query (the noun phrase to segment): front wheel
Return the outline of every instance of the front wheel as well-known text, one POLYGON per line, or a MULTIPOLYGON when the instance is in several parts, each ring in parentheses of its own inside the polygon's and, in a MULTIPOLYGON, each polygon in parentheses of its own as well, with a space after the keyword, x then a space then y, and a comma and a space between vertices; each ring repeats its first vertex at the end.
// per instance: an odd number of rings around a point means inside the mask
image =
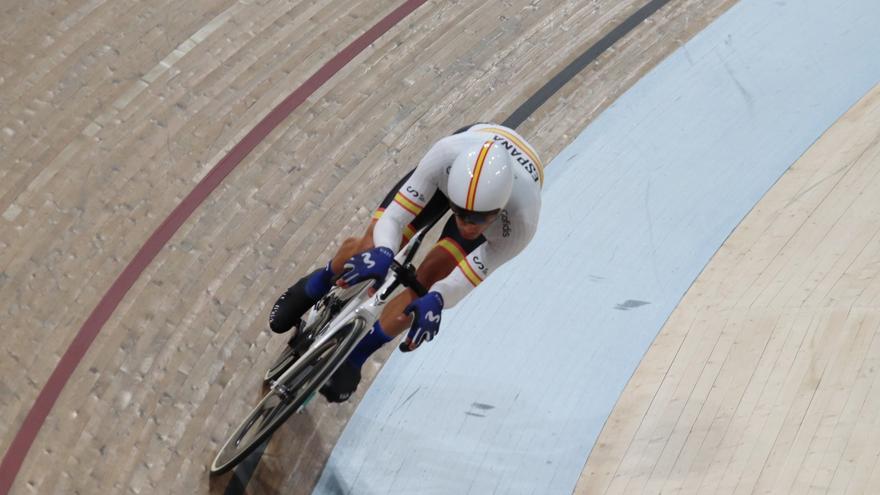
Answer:
POLYGON ((329 339, 313 354, 309 363, 283 383, 272 387, 269 391, 229 437, 214 459, 210 469, 212 474, 221 474, 234 467, 252 452, 276 430, 288 417, 305 403, 329 377, 356 344, 358 336, 364 328, 365 320, 357 318, 337 333, 339 339, 329 339))

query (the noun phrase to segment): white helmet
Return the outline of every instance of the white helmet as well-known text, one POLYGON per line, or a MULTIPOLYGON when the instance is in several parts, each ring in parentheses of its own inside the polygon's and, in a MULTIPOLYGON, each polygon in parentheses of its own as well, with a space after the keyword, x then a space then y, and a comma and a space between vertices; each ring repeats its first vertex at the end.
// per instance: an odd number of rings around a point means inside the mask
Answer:
POLYGON ((513 173, 510 154, 490 139, 477 146, 462 152, 455 160, 450 169, 447 186, 449 199, 453 204, 461 209, 474 212, 493 212, 505 207, 508 202, 513 186, 513 173))

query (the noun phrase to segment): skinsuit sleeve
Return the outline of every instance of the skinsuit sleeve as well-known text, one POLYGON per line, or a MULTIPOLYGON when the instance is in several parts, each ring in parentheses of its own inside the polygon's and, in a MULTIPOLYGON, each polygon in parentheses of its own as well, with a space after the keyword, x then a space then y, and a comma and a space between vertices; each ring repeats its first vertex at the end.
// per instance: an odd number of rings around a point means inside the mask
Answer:
POLYGON ((396 253, 400 248, 400 243, 405 228, 422 210, 437 190, 445 167, 449 166, 455 158, 454 150, 445 139, 437 142, 427 153, 420 162, 410 177, 396 194, 393 201, 387 206, 374 228, 373 237, 375 246, 386 246, 396 253))

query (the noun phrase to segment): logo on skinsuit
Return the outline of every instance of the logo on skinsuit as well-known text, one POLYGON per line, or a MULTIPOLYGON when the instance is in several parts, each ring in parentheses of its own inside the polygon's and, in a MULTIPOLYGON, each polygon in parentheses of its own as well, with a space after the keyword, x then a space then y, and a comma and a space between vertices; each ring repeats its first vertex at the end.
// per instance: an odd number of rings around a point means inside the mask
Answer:
POLYGON ((424 203, 426 200, 425 196, 417 190, 411 186, 407 186, 406 189, 407 193, 408 193, 414 198, 424 203))
POLYGON ((509 237, 511 233, 511 224, 507 210, 503 209, 500 214, 502 222, 502 237, 509 237))
POLYGON ((486 266, 484 262, 477 256, 473 256, 473 262, 477 269, 479 269, 481 273, 482 273, 484 277, 488 275, 488 271, 486 266))
POLYGON ((495 141, 506 149, 514 160, 521 165, 526 172, 535 182, 540 182, 540 176, 536 165, 531 159, 507 139, 501 136, 495 135, 493 137, 495 141))

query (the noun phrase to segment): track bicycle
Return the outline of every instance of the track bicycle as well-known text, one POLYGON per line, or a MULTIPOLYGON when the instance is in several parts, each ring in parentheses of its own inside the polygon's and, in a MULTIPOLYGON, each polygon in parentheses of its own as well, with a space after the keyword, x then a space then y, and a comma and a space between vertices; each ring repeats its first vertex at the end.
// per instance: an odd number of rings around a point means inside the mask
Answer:
POLYGON ((412 289, 421 298, 427 291, 417 280, 412 260, 432 224, 421 229, 395 257, 387 277, 375 292, 369 290, 373 283, 370 279, 347 288, 335 287, 304 315, 298 330, 269 368, 264 377, 269 386, 266 394, 228 438, 215 457, 210 468, 211 474, 221 474, 233 468, 264 442, 295 412, 303 408, 369 331, 396 289, 401 286, 412 289))

